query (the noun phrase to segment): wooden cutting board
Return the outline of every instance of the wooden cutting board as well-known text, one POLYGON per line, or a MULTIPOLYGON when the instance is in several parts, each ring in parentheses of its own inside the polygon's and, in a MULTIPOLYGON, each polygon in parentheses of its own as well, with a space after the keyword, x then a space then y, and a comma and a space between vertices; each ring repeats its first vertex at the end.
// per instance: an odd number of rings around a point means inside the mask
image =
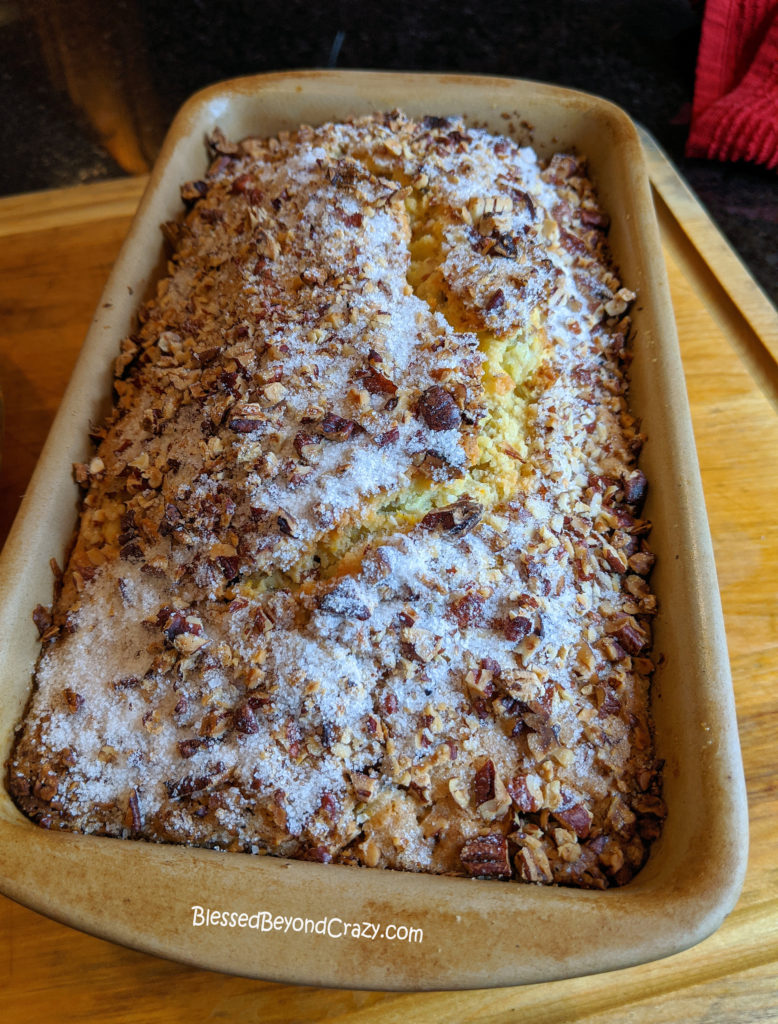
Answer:
MULTIPOLYGON (((3 1018, 17 1023, 42 1021, 165 1022, 209 1019, 266 1022, 326 1021, 353 1024, 418 1024, 528 1020, 535 1022, 707 1022, 778 1021, 778 775, 775 758, 778 717, 778 315, 660 151, 645 137, 677 322, 725 614, 749 796, 751 853, 745 887, 736 909, 716 933, 695 948, 662 961, 614 973, 518 988, 447 993, 403 994, 327 990, 270 984, 202 971, 127 950, 62 926, 0 897, 0 987, 3 1018)), ((108 274, 145 183, 139 178, 0 200, 0 386, 5 394, 6 417, 0 474, 0 541, 5 540, 108 274)))

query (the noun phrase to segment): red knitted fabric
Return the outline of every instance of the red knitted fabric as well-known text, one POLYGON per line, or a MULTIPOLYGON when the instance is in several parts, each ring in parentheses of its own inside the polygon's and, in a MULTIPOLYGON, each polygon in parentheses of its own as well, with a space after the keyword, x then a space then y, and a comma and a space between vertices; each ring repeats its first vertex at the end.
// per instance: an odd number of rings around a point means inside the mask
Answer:
POLYGON ((778 169, 778 0, 707 0, 697 67, 691 129, 686 148, 686 155, 724 160, 746 160, 778 169))

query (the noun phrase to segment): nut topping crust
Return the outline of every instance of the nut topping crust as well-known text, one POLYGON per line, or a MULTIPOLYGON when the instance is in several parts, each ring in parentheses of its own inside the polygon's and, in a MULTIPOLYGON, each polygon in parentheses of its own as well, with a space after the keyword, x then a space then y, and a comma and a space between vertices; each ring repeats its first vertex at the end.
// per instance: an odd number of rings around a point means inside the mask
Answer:
POLYGON ((648 482, 636 463, 644 439, 626 404, 630 293, 614 272, 607 247, 607 221, 580 157, 559 153, 544 165, 531 149, 446 117, 415 121, 397 112, 234 143, 213 132, 209 172, 182 188, 183 218, 164 227, 171 248, 168 272, 117 355, 114 411, 93 433, 95 456, 73 468, 84 495, 79 531, 51 607, 34 610, 42 646, 31 700, 6 771, 16 804, 44 827, 380 867, 598 888, 626 883, 642 865, 664 815, 649 713, 651 621, 657 607, 648 580, 654 561, 642 512, 648 482))

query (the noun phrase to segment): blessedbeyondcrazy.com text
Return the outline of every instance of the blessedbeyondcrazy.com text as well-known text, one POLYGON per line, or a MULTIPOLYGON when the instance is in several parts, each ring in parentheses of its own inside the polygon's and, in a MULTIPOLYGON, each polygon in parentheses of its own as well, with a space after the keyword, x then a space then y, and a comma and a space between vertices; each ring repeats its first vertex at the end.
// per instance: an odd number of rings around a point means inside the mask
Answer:
POLYGON ((261 932, 275 932, 322 936, 333 939, 352 938, 372 941, 378 939, 393 941, 419 943, 423 942, 423 929, 402 924, 390 923, 385 925, 369 921, 354 922, 346 921, 338 916, 328 916, 316 919, 272 913, 266 910, 259 910, 252 913, 205 908, 199 905, 192 905, 193 927, 213 927, 251 929, 261 932))

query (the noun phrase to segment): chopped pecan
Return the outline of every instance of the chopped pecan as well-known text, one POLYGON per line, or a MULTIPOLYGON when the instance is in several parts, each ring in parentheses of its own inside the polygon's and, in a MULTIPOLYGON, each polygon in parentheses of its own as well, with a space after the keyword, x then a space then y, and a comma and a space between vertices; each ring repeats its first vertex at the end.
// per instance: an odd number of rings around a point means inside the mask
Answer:
POLYGON ((441 529, 445 532, 452 535, 462 535, 473 529, 480 520, 483 514, 483 507, 468 495, 464 494, 450 505, 428 512, 420 522, 423 529, 441 529))
POLYGON ((293 538, 297 535, 295 531, 298 529, 298 525, 297 520, 289 513, 285 511, 281 514, 277 515, 276 520, 280 531, 285 535, 293 538))
POLYGON ((488 760, 477 770, 475 776, 476 804, 480 816, 487 822, 503 818, 511 808, 511 797, 496 770, 492 761, 488 760))
POLYGON ((206 742, 203 738, 190 738, 178 742, 177 747, 182 758, 191 758, 206 742))
POLYGON ((628 569, 627 559, 624 552, 605 544, 602 550, 603 559, 611 569, 618 574, 624 574, 628 569))
POLYGON ((58 627, 54 626, 51 608, 38 604, 34 610, 32 616, 34 623, 38 630, 40 641, 51 640, 58 632, 58 627))
POLYGON ((350 577, 346 577, 328 591, 316 597, 316 605, 323 611, 348 618, 364 621, 371 617, 371 612, 362 599, 354 582, 350 577))
POLYGON ((261 228, 257 233, 257 239, 256 243, 258 255, 271 260, 276 260, 281 254, 281 247, 277 239, 272 234, 261 228))
POLYGON ((520 876, 524 881, 545 884, 549 884, 554 880, 546 852, 539 846, 524 846, 516 856, 516 865, 520 876))
POLYGON ((630 569, 637 574, 644 577, 649 575, 652 569, 656 559, 654 554, 649 552, 639 551, 629 557, 628 562, 630 569))
POLYGON ((360 801, 367 802, 373 795, 377 781, 366 774, 358 771, 351 771, 350 777, 355 794, 360 801))
POLYGON ((78 712, 84 704, 84 697, 70 688, 65 688, 63 692, 68 710, 72 715, 78 712))
POLYGON ((162 628, 167 640, 171 642, 179 635, 189 630, 190 625, 185 612, 174 609, 169 606, 163 606, 158 612, 156 620, 158 625, 162 628))
POLYGON ((609 634, 616 637, 621 646, 631 655, 636 655, 649 645, 649 637, 641 630, 630 616, 623 615, 618 617, 607 625, 606 629, 609 634))
POLYGON ((542 177, 546 180, 559 185, 563 184, 566 180, 574 175, 578 169, 578 160, 574 155, 570 154, 557 153, 553 155, 546 170, 543 172, 542 177))
POLYGON ((497 626, 509 641, 516 642, 522 639, 528 635, 533 631, 533 624, 531 620, 524 616, 517 616, 510 618, 505 618, 498 621, 497 626))
POLYGON ((130 689, 137 689, 141 684, 140 678, 133 676, 129 676, 127 677, 123 677, 117 680, 112 683, 114 690, 118 691, 130 689))
POLYGON ((609 227, 610 221, 608 215, 601 211, 596 209, 580 209, 579 216, 581 222, 584 226, 604 231, 609 227))
POLYGON ((332 855, 325 846, 319 845, 314 847, 311 847, 301 854, 301 860, 310 861, 321 863, 330 863, 332 860, 332 855))
POLYGON ((51 773, 47 773, 45 776, 38 778, 33 787, 33 793, 35 797, 47 803, 52 801, 56 795, 58 790, 58 779, 51 773))
POLYGON ((321 439, 317 436, 300 431, 295 435, 293 443, 294 447, 298 454, 305 462, 310 463, 315 460, 321 449, 321 439))
POLYGON ((300 271, 300 277, 303 282, 312 286, 323 286, 327 280, 327 273, 323 268, 317 267, 307 267, 300 271))
POLYGON ((239 154, 239 145, 229 142, 219 127, 215 127, 206 140, 209 147, 213 153, 222 155, 233 156, 239 154))
POLYGON ((144 553, 142 546, 138 540, 133 540, 122 546, 120 553, 121 558, 128 561, 138 561, 143 559, 144 553))
POLYGON ((478 768, 475 774, 474 782, 477 806, 493 798, 495 790, 495 767, 492 760, 488 759, 478 768))
POLYGON ((142 819, 137 790, 133 789, 130 794, 128 801, 128 806, 124 818, 123 823, 131 832, 136 833, 140 832, 142 825, 142 819))
POLYGON ((462 629, 473 626, 483 626, 486 621, 484 610, 485 599, 476 592, 470 591, 453 601, 449 606, 450 613, 462 629))
POLYGON ((519 811, 530 813, 538 811, 542 804, 542 792, 539 784, 535 777, 519 775, 508 781, 506 788, 519 811))
POLYGON ((356 379, 360 381, 365 390, 372 394, 380 394, 393 395, 398 391, 398 386, 388 377, 370 365, 356 373, 356 379))
POLYGON ((199 180, 188 182, 182 185, 180 191, 182 201, 188 206, 192 206, 196 202, 206 196, 208 191, 208 185, 205 181, 199 180))
POLYGON ((623 483, 624 499, 627 504, 637 506, 642 505, 645 498, 647 487, 647 481, 645 476, 641 470, 635 469, 624 477, 623 483))
POLYGON ((248 403, 243 406, 235 409, 234 414, 229 422, 230 429, 237 433, 250 433, 259 430, 262 426, 266 419, 265 414, 256 403, 248 403))
POLYGON ((208 643, 208 638, 204 635, 187 632, 175 638, 173 645, 178 652, 186 657, 193 655, 208 643))
POLYGON ((473 838, 465 842, 460 852, 460 859, 464 868, 471 877, 494 878, 510 878, 512 874, 508 853, 508 844, 505 836, 498 833, 473 838))
POLYGON ((466 809, 469 805, 469 796, 467 788, 462 780, 453 776, 449 781, 448 786, 450 794, 459 807, 466 809))
POLYGON ((417 405, 417 412, 431 430, 438 431, 455 429, 461 425, 461 414, 453 397, 449 392, 439 385, 435 385, 422 392, 417 405))
POLYGON ((401 630, 400 649, 405 658, 424 664, 432 661, 441 649, 441 638, 428 630, 415 626, 413 627, 405 627, 401 630))
POLYGON ((665 803, 660 797, 648 793, 637 796, 632 804, 633 810, 641 814, 645 814, 652 815, 658 818, 664 818, 667 814, 667 808, 665 803))
POLYGON ((262 389, 262 399, 271 405, 276 405, 283 400, 287 393, 287 388, 279 381, 275 381, 266 385, 262 389))
POLYGON ((466 674, 465 683, 469 691, 474 694, 476 699, 487 700, 493 696, 496 689, 491 671, 480 668, 476 670, 472 670, 466 674))
POLYGON ((566 809, 558 809, 553 812, 555 818, 568 828, 575 832, 576 836, 580 839, 588 837, 591 826, 593 816, 588 809, 579 803, 572 806, 566 809))
POLYGON ((220 776, 225 772, 225 765, 221 762, 216 762, 201 776, 188 775, 178 780, 166 780, 164 784, 171 799, 176 799, 182 797, 187 797, 210 788, 219 781, 220 776))
POLYGON ((356 422, 342 418, 332 413, 328 413, 320 423, 319 428, 322 435, 329 440, 334 441, 343 441, 350 438, 358 426, 356 422))
POLYGON ((240 559, 236 556, 217 556, 216 562, 228 582, 233 581, 239 575, 240 567, 240 559))
POLYGON ((245 734, 252 734, 257 733, 259 728, 257 722, 254 712, 247 702, 237 708, 234 718, 234 725, 237 732, 245 734))
POLYGON ((383 698, 381 702, 384 714, 389 715, 393 714, 398 711, 399 705, 396 696, 392 693, 387 693, 383 698))
POLYGON ((372 438, 378 447, 384 447, 399 440, 399 429, 397 425, 384 432, 372 438))
POLYGON ((157 616, 157 624, 162 627, 166 641, 180 653, 186 656, 193 654, 208 643, 208 638, 203 632, 203 625, 201 619, 194 615, 187 615, 184 611, 178 610, 166 606, 161 608, 157 616))

